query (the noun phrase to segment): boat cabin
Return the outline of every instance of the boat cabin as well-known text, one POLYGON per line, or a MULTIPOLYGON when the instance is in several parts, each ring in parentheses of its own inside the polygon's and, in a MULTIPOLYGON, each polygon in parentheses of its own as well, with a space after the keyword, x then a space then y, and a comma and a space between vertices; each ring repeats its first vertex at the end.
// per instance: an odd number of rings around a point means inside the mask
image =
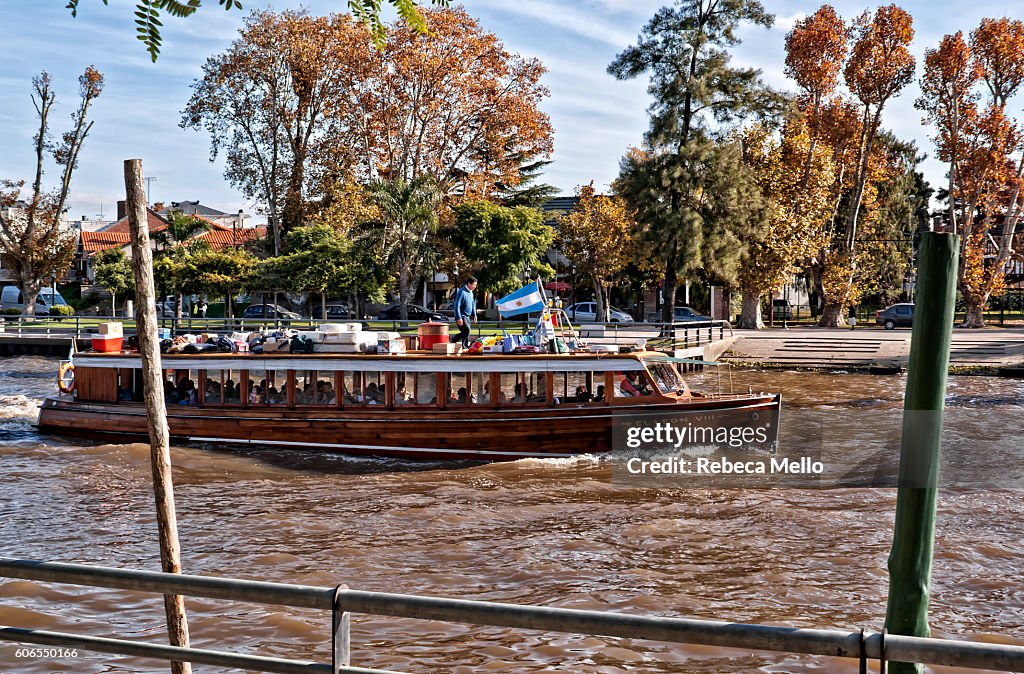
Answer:
MULTIPOLYGON (((446 409, 461 407, 494 408, 572 406, 603 406, 644 402, 665 402, 701 396, 690 391, 673 363, 657 352, 627 354, 566 354, 455 356, 410 353, 401 355, 296 354, 234 354, 166 355, 162 358, 165 399, 168 406, 259 408, 373 408, 393 410, 446 409)), ((123 353, 84 353, 75 355, 75 401, 136 404, 142 402, 142 384, 139 355, 123 353)))

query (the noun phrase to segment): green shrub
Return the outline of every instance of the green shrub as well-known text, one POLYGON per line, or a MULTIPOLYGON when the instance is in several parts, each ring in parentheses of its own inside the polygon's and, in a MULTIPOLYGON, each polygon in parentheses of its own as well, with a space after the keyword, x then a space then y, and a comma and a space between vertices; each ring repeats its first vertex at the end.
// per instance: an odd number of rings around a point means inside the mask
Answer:
POLYGON ((66 305, 54 305, 50 307, 49 312, 51 316, 59 316, 63 317, 72 316, 75 314, 75 310, 72 306, 66 305))
POLYGON ((4 316, 21 316, 21 310, 14 308, 3 309, 0 313, 4 316))

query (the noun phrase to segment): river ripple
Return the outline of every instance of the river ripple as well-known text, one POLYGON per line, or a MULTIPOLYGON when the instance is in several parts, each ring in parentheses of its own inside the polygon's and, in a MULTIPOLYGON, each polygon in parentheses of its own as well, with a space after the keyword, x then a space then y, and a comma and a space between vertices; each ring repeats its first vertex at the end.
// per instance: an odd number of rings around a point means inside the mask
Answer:
MULTIPOLYGON (((457 468, 351 458, 310 452, 224 452, 201 448, 174 448, 172 456, 184 567, 191 573, 438 596, 797 626, 880 629, 884 616, 895 492, 887 489, 777 490, 628 489, 611 484, 608 465, 591 458, 518 462, 457 468)), ((33 428, 38 402, 52 390, 56 360, 24 357, 0 360, 0 555, 159 570, 147 446, 92 443, 40 435, 33 428)), ((353 622, 353 664, 411 672, 784 672, 856 672, 853 661, 721 649, 356 616, 353 622)), ((1015 490, 941 492, 931 621, 936 635, 1024 644, 1024 559, 1020 553, 1024 524, 1024 501, 1015 490)), ((162 602, 148 595, 16 581, 0 582, 0 624, 163 642, 162 602)), ((319 612, 191 599, 188 604, 194 646, 328 662, 329 620, 319 612)), ((905 378, 840 374, 737 372, 736 385, 782 391, 790 409, 899 409, 905 378)), ((950 380, 950 406, 998 411, 992 434, 1018 439, 1024 391, 1022 382, 960 376, 950 380)), ((79 652, 78 658, 47 662, 14 658, 16 645, 0 643, 0 672, 164 672, 165 664, 79 652)), ((713 386, 713 375, 701 375, 697 382, 713 386)))

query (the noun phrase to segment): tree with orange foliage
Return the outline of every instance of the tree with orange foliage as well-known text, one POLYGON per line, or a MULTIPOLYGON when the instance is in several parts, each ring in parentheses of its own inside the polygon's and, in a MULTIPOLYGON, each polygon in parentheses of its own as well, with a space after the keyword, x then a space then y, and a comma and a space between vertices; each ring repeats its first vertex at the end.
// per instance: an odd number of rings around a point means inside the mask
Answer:
POLYGON ((860 125, 853 185, 842 227, 825 253, 844 271, 830 273, 833 283, 824 285, 825 305, 819 325, 837 327, 845 324, 844 308, 856 299, 855 278, 857 261, 856 250, 858 224, 866 189, 871 178, 871 156, 885 104, 912 81, 916 61, 908 48, 914 34, 911 15, 895 5, 878 8, 873 17, 866 13, 857 20, 857 36, 844 69, 845 83, 860 105, 860 125))
POLYGON ((944 36, 938 49, 926 49, 924 72, 920 81, 922 95, 914 104, 925 113, 922 121, 937 126, 937 134, 934 139, 938 157, 949 164, 948 185, 949 198, 948 213, 950 225, 955 231, 957 227, 955 200, 959 165, 968 149, 965 145, 966 131, 972 124, 977 112, 976 103, 979 95, 973 90, 981 75, 977 62, 972 58, 970 48, 959 31, 953 35, 944 36))
POLYGON ((455 192, 467 197, 492 198, 500 185, 513 186, 520 182, 522 157, 546 157, 551 153, 553 130, 549 118, 538 106, 549 93, 539 80, 546 71, 539 59, 528 59, 507 51, 497 36, 486 30, 462 8, 423 10, 429 38, 401 21, 388 29, 381 51, 367 52, 372 64, 366 78, 338 91, 331 116, 340 132, 333 137, 339 152, 351 147, 357 154, 355 165, 361 179, 411 179, 429 174, 446 194, 455 192))
POLYGON ((625 270, 634 257, 633 231, 636 225, 622 197, 597 195, 592 184, 577 189, 579 200, 570 212, 559 218, 558 237, 562 252, 578 269, 581 274, 591 279, 598 308, 596 320, 603 323, 609 314, 610 304, 609 287, 613 278, 625 270))
POLYGON ((935 140, 939 157, 949 163, 948 225, 961 235, 961 262, 958 282, 967 309, 963 327, 984 327, 984 309, 990 297, 1003 291, 1006 266, 1013 253, 1012 244, 1021 216, 1021 190, 1024 159, 1014 160, 1013 156, 1021 150, 1024 138, 1018 123, 1007 114, 1007 102, 1024 86, 1024 21, 985 18, 971 34, 967 44, 960 33, 945 36, 938 49, 926 51, 926 67, 922 83, 922 96, 916 105, 926 112, 924 120, 936 128, 935 140), (987 94, 982 106, 978 89, 982 81, 987 94))
POLYGON ((742 305, 738 328, 762 329, 761 304, 764 293, 770 293, 791 279, 797 266, 812 256, 824 245, 825 227, 832 209, 831 191, 835 172, 828 147, 819 145, 811 151, 812 160, 808 165, 805 158, 813 143, 804 120, 799 117, 787 121, 778 140, 765 126, 754 126, 744 131, 741 137, 744 163, 750 167, 761 195, 761 207, 759 222, 748 230, 744 241, 745 250, 739 275, 742 305))
POLYGON ((499 186, 515 186, 522 178, 522 158, 547 156, 552 148, 552 126, 538 104, 549 92, 539 81, 545 70, 540 61, 509 53, 498 39, 460 8, 423 11, 431 35, 425 36, 401 20, 390 26, 381 50, 375 47, 370 31, 347 15, 313 17, 304 12, 254 12, 227 52, 210 58, 183 114, 182 126, 205 129, 210 135, 214 155, 224 152, 227 179, 260 204, 267 214, 278 250, 281 233, 308 222, 310 212, 323 214, 351 202, 350 185, 430 177, 445 193, 491 197, 499 186))
POLYGON ((798 21, 786 37, 786 72, 808 96, 810 104, 806 112, 810 121, 809 142, 803 168, 802 184, 806 185, 810 178, 811 166, 821 126, 820 112, 823 102, 835 91, 840 73, 847 54, 848 31, 842 19, 830 5, 825 4, 808 18, 798 21))

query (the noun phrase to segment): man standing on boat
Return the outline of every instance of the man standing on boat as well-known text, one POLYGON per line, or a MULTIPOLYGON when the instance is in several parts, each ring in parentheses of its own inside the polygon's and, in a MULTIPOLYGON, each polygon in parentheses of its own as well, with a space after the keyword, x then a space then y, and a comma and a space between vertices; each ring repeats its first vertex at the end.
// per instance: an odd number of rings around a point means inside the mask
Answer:
POLYGON ((451 342, 460 341, 465 349, 470 346, 471 323, 476 319, 476 303, 474 293, 479 281, 474 277, 470 276, 463 285, 457 289, 453 304, 454 316, 459 329, 458 335, 452 335, 451 342))

